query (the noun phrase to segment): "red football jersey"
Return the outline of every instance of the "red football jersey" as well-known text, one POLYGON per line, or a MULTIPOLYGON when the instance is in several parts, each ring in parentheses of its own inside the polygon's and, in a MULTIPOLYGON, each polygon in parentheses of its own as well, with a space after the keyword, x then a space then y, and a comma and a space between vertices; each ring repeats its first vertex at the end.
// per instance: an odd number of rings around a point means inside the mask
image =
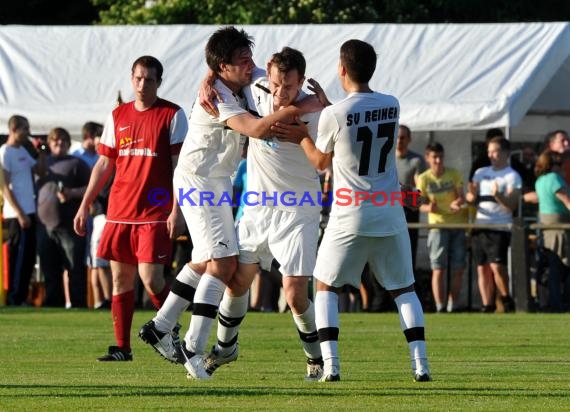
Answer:
POLYGON ((159 98, 152 107, 144 111, 135 110, 134 101, 119 106, 113 111, 106 123, 98 150, 100 154, 116 160, 116 168, 114 181, 110 192, 107 219, 114 222, 125 223, 138 223, 165 222, 172 209, 173 195, 172 181, 173 171, 171 156, 179 153, 188 128, 187 120, 183 110, 178 105, 159 98))

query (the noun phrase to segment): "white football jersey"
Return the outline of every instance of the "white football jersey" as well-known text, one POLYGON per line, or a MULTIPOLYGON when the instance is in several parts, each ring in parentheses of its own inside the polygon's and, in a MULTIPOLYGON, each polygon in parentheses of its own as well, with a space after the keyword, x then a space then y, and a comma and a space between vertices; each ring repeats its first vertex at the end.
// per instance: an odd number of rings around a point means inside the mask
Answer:
POLYGON ((400 109, 398 100, 392 96, 373 92, 371 93, 351 93, 343 100, 323 110, 319 122, 316 146, 323 153, 333 152, 334 198, 328 225, 339 228, 349 233, 366 236, 389 236, 408 229, 400 200, 401 196, 396 166, 395 151, 400 109))
POLYGON ((180 152, 178 166, 182 171, 205 177, 229 177, 234 173, 240 160, 241 152, 245 139, 240 133, 229 128, 225 123, 229 118, 246 113, 246 100, 233 92, 219 79, 214 83, 214 87, 222 97, 224 103, 217 103, 219 117, 210 116, 199 104, 199 97, 194 103, 190 117, 188 132, 180 152))
MULTIPOLYGON (((257 199, 261 205, 289 211, 319 213, 321 208, 319 203, 320 181, 315 169, 310 163, 299 145, 281 141, 275 137, 266 139, 250 138, 249 143, 247 163, 247 192, 256 192, 266 197, 257 199)), ((249 89, 245 92, 250 112, 261 117, 274 113, 273 102, 267 77, 261 77, 252 83, 249 89)), ((309 129, 310 136, 314 139, 317 131, 320 112, 303 115, 300 120, 304 121, 309 129)), ((302 90, 296 100, 301 100, 307 96, 302 90)))

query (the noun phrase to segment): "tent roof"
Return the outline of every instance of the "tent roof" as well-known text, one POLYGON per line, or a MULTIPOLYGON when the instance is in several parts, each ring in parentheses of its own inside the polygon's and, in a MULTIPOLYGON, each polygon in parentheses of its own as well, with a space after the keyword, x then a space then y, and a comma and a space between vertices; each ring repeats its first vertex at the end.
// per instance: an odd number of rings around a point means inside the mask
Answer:
MULTIPOLYGON (((401 101, 401 120, 416 130, 452 130, 515 126, 529 110, 539 112, 570 111, 570 23, 511 23, 507 24, 459 24, 405 25, 387 24, 242 26, 255 40, 254 59, 262 67, 272 54, 287 45, 301 50, 307 59, 307 76, 317 78, 333 102, 344 96, 336 77, 339 46, 349 38, 358 38, 372 43, 379 54, 377 69, 371 82, 373 89, 396 95, 401 101)), ((159 95, 179 104, 189 113, 206 68, 203 49, 208 38, 219 26, 184 25, 151 26, 0 26, 0 133, 7 133, 7 119, 15 113, 28 116, 34 133, 46 132, 54 126, 66 127, 72 134, 78 134, 83 123, 90 120, 103 122, 114 105, 119 89, 125 101, 133 98, 130 83, 130 66, 139 55, 150 54, 160 59, 165 68, 159 95)))

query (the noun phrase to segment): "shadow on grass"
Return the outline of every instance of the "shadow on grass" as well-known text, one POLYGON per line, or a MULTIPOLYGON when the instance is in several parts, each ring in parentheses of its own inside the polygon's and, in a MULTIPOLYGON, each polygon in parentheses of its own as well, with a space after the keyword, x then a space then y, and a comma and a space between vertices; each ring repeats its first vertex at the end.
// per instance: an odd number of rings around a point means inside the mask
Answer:
POLYGON ((374 388, 355 388, 352 381, 349 386, 342 382, 331 384, 309 384, 305 387, 282 388, 261 386, 246 386, 229 388, 224 386, 213 387, 211 382, 200 382, 192 381, 187 387, 163 388, 140 386, 92 385, 71 385, 4 384, 0 385, 0 390, 6 390, 12 393, 2 395, 11 398, 23 398, 53 396, 60 398, 102 398, 135 396, 140 397, 185 396, 207 396, 211 398, 232 396, 239 397, 261 397, 269 395, 276 396, 344 397, 349 396, 386 397, 420 395, 423 397, 456 396, 536 398, 547 396, 562 398, 570 398, 570 392, 563 390, 541 390, 531 391, 527 388, 505 388, 487 387, 467 388, 443 386, 435 386, 434 383, 412 384, 408 387, 374 388))

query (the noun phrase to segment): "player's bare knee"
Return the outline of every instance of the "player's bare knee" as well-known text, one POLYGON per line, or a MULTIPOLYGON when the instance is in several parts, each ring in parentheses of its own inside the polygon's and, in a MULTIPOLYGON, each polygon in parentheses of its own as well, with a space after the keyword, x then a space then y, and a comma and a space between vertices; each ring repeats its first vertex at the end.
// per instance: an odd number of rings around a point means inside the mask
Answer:
POLYGON ((207 268, 207 262, 193 263, 195 262, 188 262, 187 265, 195 272, 201 275, 201 274, 205 273, 205 272, 207 268))
POLYGON ((228 288, 228 293, 232 296, 242 296, 247 293, 250 287, 252 282, 247 278, 236 273, 230 280, 227 284, 228 288))
POLYGON ((208 263, 206 273, 210 274, 214 276, 222 281, 227 285, 230 281, 235 273, 237 269, 237 258, 234 256, 218 259, 214 259, 208 263))
POLYGON ((113 273, 112 282, 113 294, 121 294, 129 291, 134 289, 134 278, 128 274, 113 273))
POLYGON ((294 296, 293 298, 287 299, 288 304, 291 310, 294 314, 302 314, 306 312, 309 306, 309 300, 307 296, 301 296, 297 295, 299 296, 294 296))
POLYGON ((149 293, 156 294, 160 293, 163 290, 166 283, 163 276, 154 276, 150 274, 142 274, 141 272, 140 277, 143 286, 149 293))
POLYGON ((301 314, 305 312, 309 305, 308 293, 307 288, 300 285, 296 285, 296 287, 289 285, 289 287, 285 287, 284 291, 286 300, 288 305, 293 313, 297 314, 301 314))

